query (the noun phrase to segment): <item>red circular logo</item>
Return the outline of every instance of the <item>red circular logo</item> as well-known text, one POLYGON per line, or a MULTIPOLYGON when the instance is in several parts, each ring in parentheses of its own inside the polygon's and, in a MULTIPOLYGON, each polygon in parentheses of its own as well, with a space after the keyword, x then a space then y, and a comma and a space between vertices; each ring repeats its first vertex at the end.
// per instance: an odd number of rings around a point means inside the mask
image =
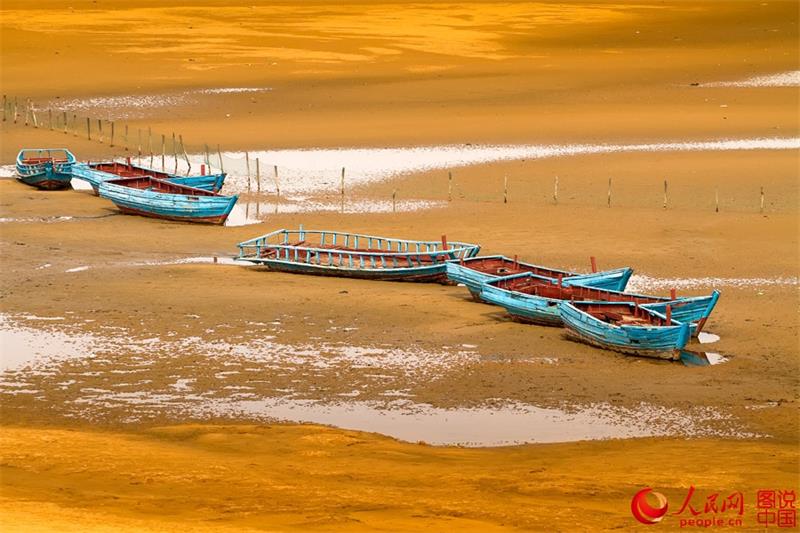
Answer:
POLYGON ((647 525, 654 524, 662 520, 668 509, 668 503, 667 499, 663 494, 654 491, 648 487, 637 492, 632 499, 631 504, 631 511, 634 517, 640 522, 647 525), (647 500, 648 494, 652 494, 658 502, 656 506, 652 506, 647 500))

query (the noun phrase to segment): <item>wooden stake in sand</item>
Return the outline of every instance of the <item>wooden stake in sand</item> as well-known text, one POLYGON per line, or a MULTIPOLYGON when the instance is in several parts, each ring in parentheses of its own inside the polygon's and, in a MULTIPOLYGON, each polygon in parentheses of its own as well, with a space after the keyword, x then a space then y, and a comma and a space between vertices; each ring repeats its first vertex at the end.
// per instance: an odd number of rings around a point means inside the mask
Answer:
POLYGON ((392 212, 395 213, 396 213, 396 203, 397 189, 394 189, 392 195, 392 212))
POLYGON ((7 95, 3 94, 3 116, 2 120, 5 122, 7 119, 7 95))
POLYGON ((345 198, 345 167, 342 167, 341 176, 341 210, 342 214, 344 212, 345 198))
POLYGON ((63 112, 64 128, 64 134, 67 135, 68 133, 68 119, 67 112, 65 111, 63 112))
POLYGON ((554 191, 553 195, 554 205, 558 205, 558 193, 559 177, 555 175, 554 182, 554 191))
POLYGON ((260 159, 256 157, 255 163, 256 161, 256 177, 257 191, 260 195, 261 191, 260 170, 260 159))
POLYGON ((75 137, 78 137, 79 133, 79 128, 77 124, 77 114, 73 114, 73 132, 75 137))
POLYGON ((760 189, 760 213, 764 213, 765 199, 764 190, 763 185, 760 189))
POLYGON ((87 136, 88 140, 91 140, 91 122, 89 117, 86 118, 87 132, 87 136))
POLYGON ((129 151, 129 126, 126 122, 124 129, 124 147, 125 151, 129 151))
POLYGON ((274 164, 274 178, 276 186, 276 206, 280 201, 280 186, 278 170, 278 166, 274 164))
POLYGON ((717 186, 715 189, 715 212, 719 213, 719 190, 717 186))
POLYGON ((666 178, 664 181, 664 189, 663 208, 667 210, 668 202, 668 184, 666 178))
POLYGON ((103 134, 102 121, 101 119, 97 119, 98 129, 98 139, 100 143, 103 143, 104 139, 103 134))
POLYGON ((608 183, 607 201, 607 205, 610 209, 612 202, 612 180, 613 179, 609 178, 608 183))
POLYGON ((248 192, 252 191, 251 183, 250 162, 249 157, 249 153, 245 150, 246 162, 247 184, 247 188, 248 192))
POLYGON ((183 142, 182 135, 179 135, 179 141, 184 157, 185 160, 187 164, 187 175, 191 173, 191 165, 185 146, 183 142))
POLYGON ((16 124, 18 120, 18 104, 17 97, 14 98, 13 107, 13 120, 14 124, 16 124))
POLYGON ((140 161, 139 162, 141 165, 142 145, 142 134, 141 127, 137 129, 138 140, 137 147, 137 151, 138 157, 140 161))
POLYGON ((172 132, 172 146, 174 162, 175 164, 174 169, 174 173, 177 174, 178 172, 178 160, 177 151, 176 136, 174 132, 172 132))
POLYGON ((162 150, 161 157, 161 161, 162 171, 165 171, 165 146, 166 138, 164 134, 162 134, 161 137, 162 142, 161 144, 162 150))
POLYGON ((452 202, 452 173, 450 170, 448 173, 448 202, 452 202))
POLYGON ((29 110, 30 112, 29 105, 29 99, 26 99, 25 104, 24 122, 24 126, 28 126, 29 122, 29 110))
POLYGON ((39 126, 37 116, 34 108, 32 106, 31 109, 31 114, 34 127, 34 128, 38 129, 39 126))
POLYGON ((210 171, 210 166, 211 168, 210 159, 208 145, 204 143, 204 151, 205 163, 209 168, 209 173, 210 171))
POLYGON ((114 146, 115 126, 115 123, 112 121, 110 121, 110 141, 109 146, 112 147, 114 146))
POLYGON ((507 176, 504 176, 504 182, 503 199, 503 203, 506 204, 508 203, 508 180, 507 176))

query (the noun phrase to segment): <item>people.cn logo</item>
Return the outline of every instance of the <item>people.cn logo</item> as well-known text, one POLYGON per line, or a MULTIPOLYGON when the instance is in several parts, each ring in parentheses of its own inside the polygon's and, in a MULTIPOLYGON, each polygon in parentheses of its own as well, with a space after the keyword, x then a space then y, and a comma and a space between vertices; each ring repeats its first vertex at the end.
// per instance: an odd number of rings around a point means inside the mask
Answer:
POLYGON ((631 504, 631 510, 634 517, 640 522, 647 525, 655 524, 660 521, 666 515, 668 508, 668 503, 667 499, 663 494, 654 491, 648 487, 637 492, 632 499, 631 504), (658 502, 656 506, 652 506, 647 499, 648 494, 652 494, 658 502))

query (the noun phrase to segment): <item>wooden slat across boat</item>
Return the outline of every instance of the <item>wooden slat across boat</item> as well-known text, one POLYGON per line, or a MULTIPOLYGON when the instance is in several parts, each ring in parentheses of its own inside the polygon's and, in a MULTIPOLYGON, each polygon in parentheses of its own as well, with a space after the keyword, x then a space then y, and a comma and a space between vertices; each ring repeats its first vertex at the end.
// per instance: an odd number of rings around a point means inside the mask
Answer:
POLYGON ((16 161, 17 176, 20 181, 28 185, 45 190, 54 190, 70 188, 72 179, 71 170, 76 160, 74 155, 68 150, 64 148, 54 149, 24 149, 19 152, 16 161))
POLYGON ((301 227, 297 230, 281 229, 238 244, 240 251, 238 259, 266 266, 271 270, 296 273, 392 281, 447 282, 446 265, 447 260, 473 257, 480 249, 479 245, 457 242, 448 242, 444 236, 441 241, 417 241, 332 231, 306 230, 301 227))
POLYGON ((78 163, 71 168, 73 177, 86 181, 91 185, 95 193, 98 194, 100 183, 107 180, 128 177, 150 176, 177 184, 202 189, 213 192, 220 192, 226 177, 225 173, 216 174, 184 176, 169 173, 133 164, 129 157, 125 162, 113 161, 100 162, 78 163))
POLYGON ((708 296, 678 298, 676 295, 665 297, 599 289, 580 285, 567 285, 543 276, 538 276, 531 273, 524 273, 494 279, 481 285, 481 300, 503 307, 515 319, 522 322, 553 326, 563 326, 563 319, 559 304, 563 301, 617 302, 634 304, 658 312, 664 313, 667 305, 671 305, 671 313, 676 320, 690 324, 695 335, 701 331, 714 308, 721 293, 715 290, 708 296))
POLYGON ((476 300, 480 300, 481 284, 496 278, 528 272, 532 274, 556 280, 561 278, 564 285, 578 284, 612 290, 623 291, 633 271, 630 267, 589 273, 580 273, 546 267, 523 262, 505 256, 497 255, 495 256, 481 256, 463 260, 447 262, 447 275, 449 279, 456 283, 464 284, 476 300))
POLYGON ((676 360, 680 358, 680 352, 685 346, 690 336, 690 327, 688 323, 677 321, 671 314, 671 306, 667 306, 666 314, 639 306, 633 302, 572 302, 562 301, 559 305, 569 338, 607 349, 631 355, 676 360))
POLYGON ((101 182, 99 186, 99 195, 114 202, 121 211, 125 213, 170 220, 215 224, 224 224, 239 196, 223 196, 217 193, 177 184, 149 176, 142 177, 120 178, 101 182))

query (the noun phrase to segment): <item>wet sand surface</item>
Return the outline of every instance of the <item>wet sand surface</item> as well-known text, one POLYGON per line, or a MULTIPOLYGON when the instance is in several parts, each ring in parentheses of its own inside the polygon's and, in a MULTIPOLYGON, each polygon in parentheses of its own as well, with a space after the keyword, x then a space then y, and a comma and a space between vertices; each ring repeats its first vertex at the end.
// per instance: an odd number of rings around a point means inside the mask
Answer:
MULTIPOLYGON (((258 151, 284 175, 282 198, 267 179, 261 194, 246 189, 246 179, 234 169, 224 191, 241 193, 242 226, 196 226, 121 215, 112 204, 83 190, 41 193, 11 179, 0 179, 3 373, 0 387, 3 530, 169 530, 187 523, 195 530, 581 530, 632 527, 629 499, 642 485, 659 486, 673 502, 692 484, 712 492, 798 485, 798 218, 797 91, 778 82, 727 83, 796 70, 797 7, 787 3, 685 3, 629 6, 524 4, 292 6, 225 7, 202 2, 180 9, 143 2, 104 6, 45 2, 45 11, 5 2, 2 31, 4 92, 95 113, 159 131, 181 131, 191 146, 222 143, 228 151, 258 151), (232 264, 236 243, 277 228, 335 229, 404 238, 477 242, 487 254, 504 253, 542 264, 587 271, 591 255, 605 268, 633 266, 632 289, 660 294, 724 293, 706 329, 720 339, 688 348, 720 355, 725 363, 700 368, 618 355, 565 340, 562 330, 512 323, 499 308, 472 302, 463 287, 306 277, 232 264), (522 145, 623 145, 732 140, 744 143, 738 147, 625 151, 498 157, 457 163, 485 144, 508 154, 522 145), (403 165, 404 152, 289 155, 275 149, 428 147, 419 160, 460 148, 453 164, 403 165), (51 85, 31 82, 28 53, 53 72, 74 72, 51 85), (315 157, 351 166, 342 214, 337 165, 314 171, 315 157), (375 177, 357 164, 372 157, 397 171, 375 177), (156 20, 181 39, 170 45, 143 22, 156 20), (99 82, 87 73, 127 64, 99 82), (669 180, 668 206, 663 208, 663 180, 669 180), (771 148, 743 149, 761 138, 771 148)), ((11 165, 19 147, 68 144, 82 159, 126 155, 118 148, 7 120, 0 131, 0 165, 11 165)))

